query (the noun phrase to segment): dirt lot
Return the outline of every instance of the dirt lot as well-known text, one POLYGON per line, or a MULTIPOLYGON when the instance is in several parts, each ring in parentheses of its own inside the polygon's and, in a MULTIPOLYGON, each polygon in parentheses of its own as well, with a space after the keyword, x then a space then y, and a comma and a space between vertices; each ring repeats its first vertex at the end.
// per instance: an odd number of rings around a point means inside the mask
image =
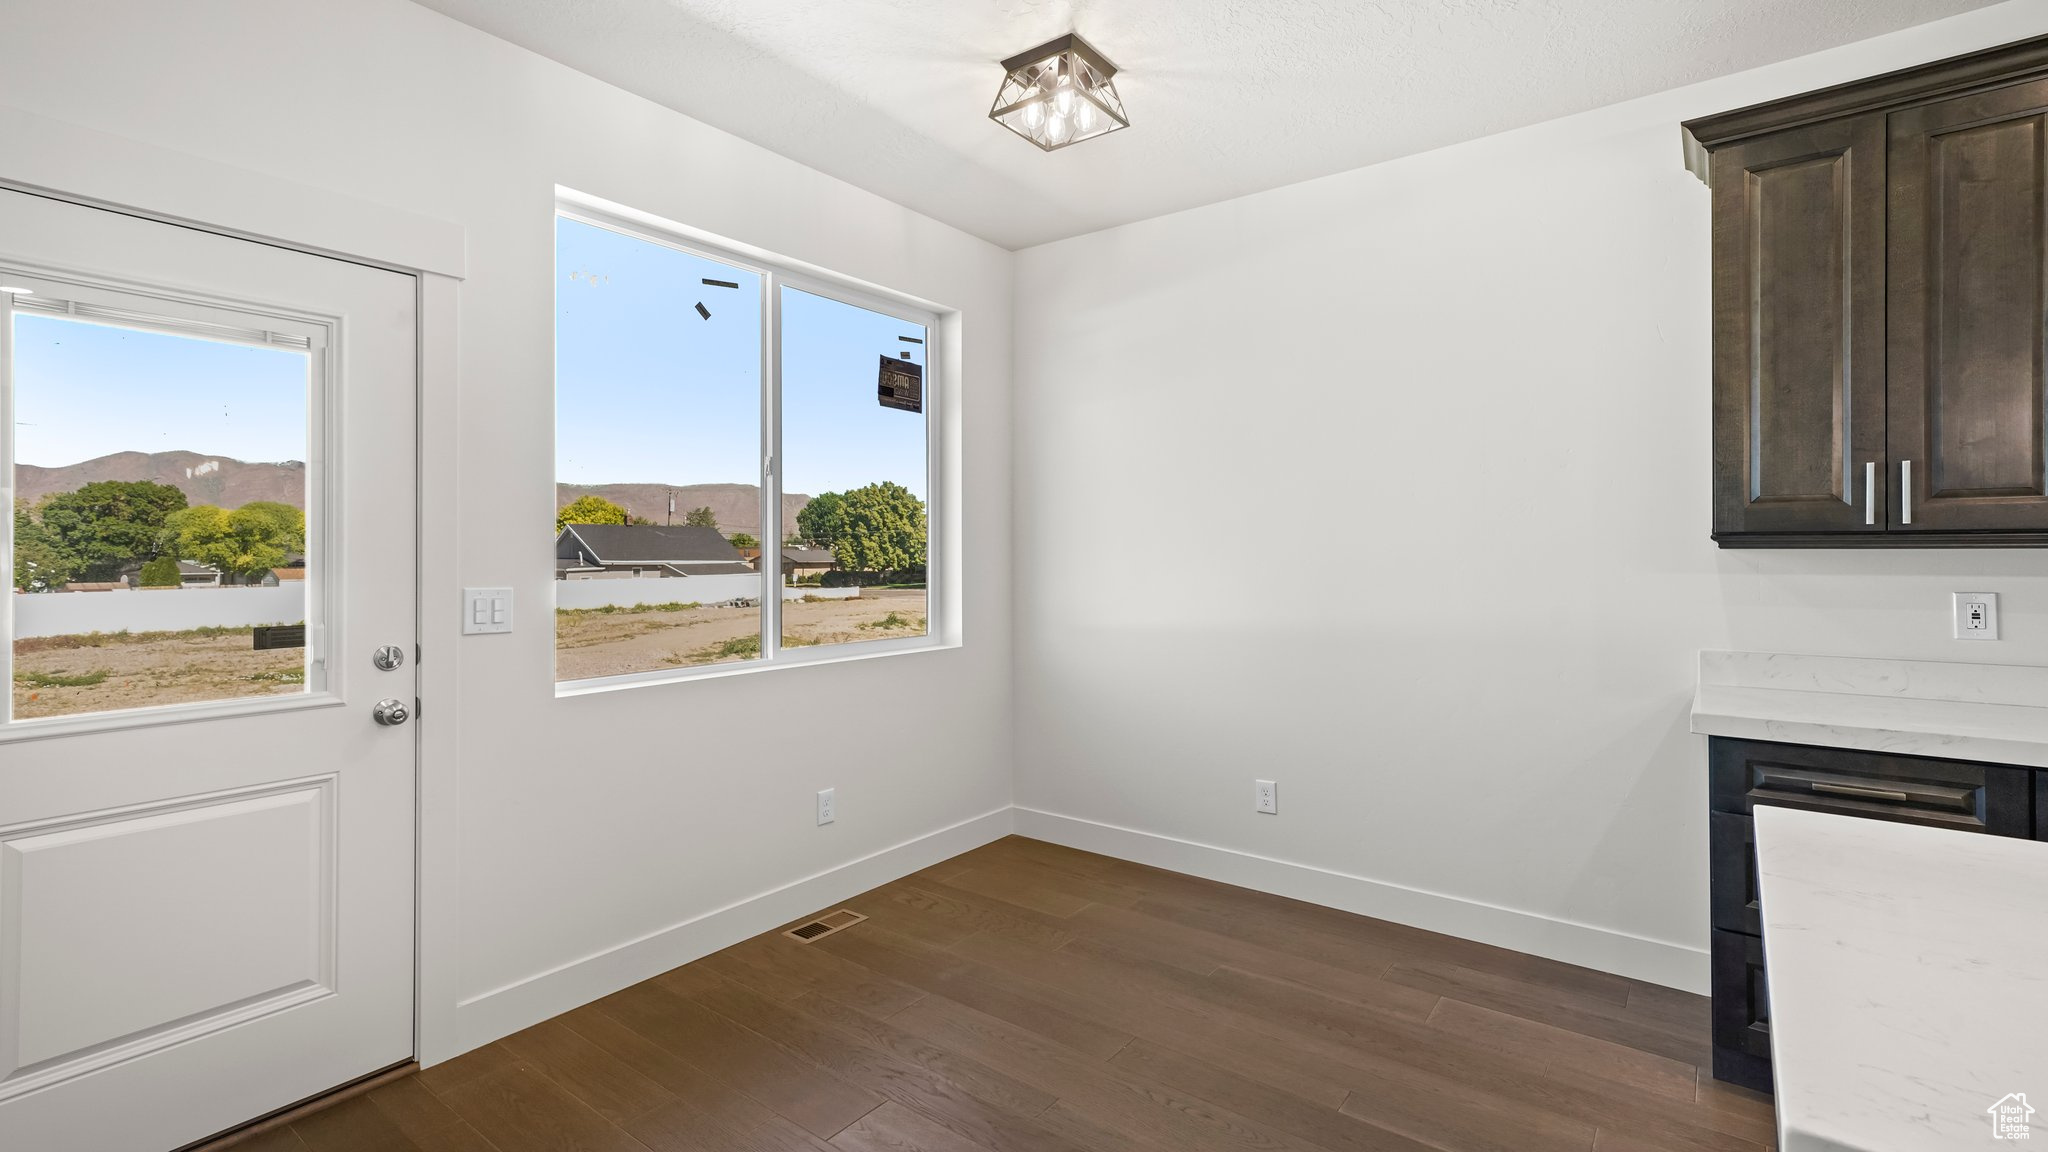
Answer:
MULTIPOLYGON (((304 689, 304 652, 300 649, 253 651, 250 628, 177 632, 121 633, 26 638, 14 641, 13 716, 19 719, 293 693, 304 689)), ((758 657, 758 608, 678 607, 667 609, 564 610, 557 613, 557 679, 566 680, 749 660, 758 657)), ((923 589, 866 589, 859 599, 784 604, 784 645, 800 647, 922 635, 927 627, 927 598, 923 589)))
MULTIPOLYGON (((557 610, 556 679, 577 680, 620 674, 750 660, 759 657, 758 608, 691 607, 564 610, 557 610)), ((792 601, 784 604, 784 645, 791 647, 833 644, 921 635, 927 627, 927 601, 924 589, 865 589, 859 599, 812 602, 792 601)))
POLYGON ((251 628, 175 632, 121 633, 23 638, 14 642, 13 715, 19 719, 300 692, 305 684, 303 649, 254 651, 251 628))

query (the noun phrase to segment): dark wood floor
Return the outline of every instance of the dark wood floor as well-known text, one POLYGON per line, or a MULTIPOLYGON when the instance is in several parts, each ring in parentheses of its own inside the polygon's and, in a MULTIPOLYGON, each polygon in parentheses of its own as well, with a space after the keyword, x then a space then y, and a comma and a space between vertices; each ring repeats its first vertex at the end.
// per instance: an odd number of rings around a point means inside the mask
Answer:
POLYGON ((1601 973, 1020 838, 1008 838, 847 902, 870 920, 808 946, 770 933, 238 1146, 245 1152, 779 1152, 1181 1150, 1608 1152, 1751 1152, 1772 1145, 1770 1101, 1705 1076, 1709 1016, 1705 999, 1601 973))

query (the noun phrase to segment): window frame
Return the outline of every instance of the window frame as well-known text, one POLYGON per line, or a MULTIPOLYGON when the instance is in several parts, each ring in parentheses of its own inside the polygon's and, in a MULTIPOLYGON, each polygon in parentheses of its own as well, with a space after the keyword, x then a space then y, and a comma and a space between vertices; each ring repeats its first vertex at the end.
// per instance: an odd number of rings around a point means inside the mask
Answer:
MULTIPOLYGON (((944 470, 943 322, 950 315, 916 298, 797 262, 705 236, 678 224, 558 188, 551 224, 566 219, 658 245, 759 276, 761 285, 760 435, 756 480, 760 498, 761 554, 760 655, 745 660, 553 682, 557 698, 635 687, 842 662, 959 646, 944 624, 949 618, 951 572, 945 556, 948 476, 944 470), (925 635, 783 649, 781 640, 783 622, 781 505, 782 489, 782 291, 785 287, 920 326, 924 332, 923 407, 927 535, 925 635)), ((559 413, 560 373, 555 374, 553 395, 559 413)), ((559 337, 558 320, 551 320, 551 348, 559 337)), ((559 419, 551 462, 559 458, 559 419)), ((561 269, 555 267, 555 298, 559 298, 561 269)), ((559 482, 558 472, 549 485, 551 502, 559 482)), ((562 582, 549 570, 551 587, 562 582)))
POLYGON ((0 267, 0 283, 31 289, 25 294, 0 293, 0 473, 0 492, 7 494, 9 515, 0 525, 0 562, 7 564, 10 580, 6 603, 0 606, 0 683, 10 695, 0 703, 0 745, 20 741, 343 705, 344 671, 332 654, 343 643, 346 623, 340 579, 346 546, 338 527, 343 517, 340 397, 334 384, 340 373, 341 319, 260 301, 227 298, 148 283, 10 261, 0 267), (12 501, 15 491, 14 380, 14 323, 16 315, 35 315, 233 345, 289 349, 306 354, 307 571, 304 609, 308 640, 304 690, 298 693, 215 699, 41 717, 15 717, 12 705, 16 597, 12 590, 13 532, 12 501))

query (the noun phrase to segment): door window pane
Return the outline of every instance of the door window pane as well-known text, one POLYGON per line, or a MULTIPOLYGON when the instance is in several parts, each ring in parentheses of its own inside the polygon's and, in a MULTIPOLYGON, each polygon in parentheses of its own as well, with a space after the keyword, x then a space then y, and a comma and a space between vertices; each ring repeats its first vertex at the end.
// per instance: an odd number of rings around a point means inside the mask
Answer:
POLYGON ((261 332, 244 341, 52 313, 50 301, 23 296, 11 316, 12 475, 11 718, 19 720, 306 692, 315 667, 306 640, 308 574, 315 570, 308 529, 309 396, 315 360, 307 348, 267 344, 261 332))
POLYGON ((759 540, 763 535, 760 494, 762 287, 759 275, 645 239, 566 217, 557 217, 557 354, 556 680, 570 681, 760 659, 761 650, 759 540))
POLYGON ((927 636, 928 464, 925 388, 929 333, 923 326, 837 300, 785 287, 781 289, 782 431, 785 503, 797 505, 796 530, 783 538, 782 647, 797 648, 927 636))

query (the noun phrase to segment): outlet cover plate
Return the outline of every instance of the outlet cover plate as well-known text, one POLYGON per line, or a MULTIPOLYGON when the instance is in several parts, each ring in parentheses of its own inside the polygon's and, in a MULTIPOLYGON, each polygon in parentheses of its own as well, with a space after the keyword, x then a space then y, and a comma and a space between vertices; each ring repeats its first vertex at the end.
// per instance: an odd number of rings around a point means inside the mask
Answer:
POLYGON ((836 818, 836 788, 827 788, 817 792, 816 822, 819 827, 833 823, 836 818))
POLYGON ((1263 814, 1277 814, 1277 783, 1271 780, 1255 780, 1255 795, 1256 811, 1263 814))
POLYGON ((1952 594, 1954 637, 1960 640, 1994 641, 1999 639, 1998 595, 1994 593, 1957 592, 1952 594))

